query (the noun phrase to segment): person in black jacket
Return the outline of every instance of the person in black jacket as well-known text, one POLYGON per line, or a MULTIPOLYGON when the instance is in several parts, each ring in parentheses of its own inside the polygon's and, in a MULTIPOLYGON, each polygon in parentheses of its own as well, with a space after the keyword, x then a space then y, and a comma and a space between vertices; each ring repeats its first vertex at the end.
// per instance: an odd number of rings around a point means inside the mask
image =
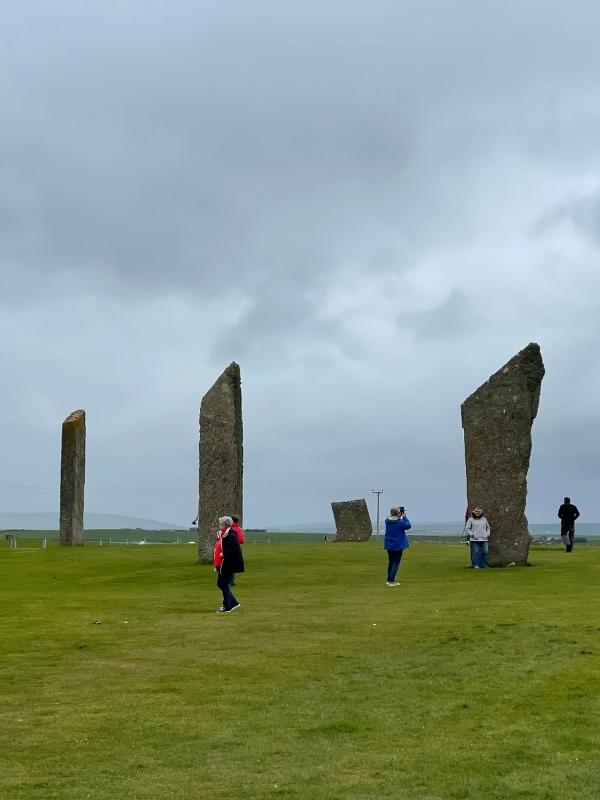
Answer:
POLYGON ((217 584, 223 595, 223 603, 217 613, 228 613, 239 608, 240 604, 231 590, 231 582, 234 574, 244 572, 244 563, 242 553, 237 534, 231 527, 232 523, 231 517, 223 517, 218 520, 221 527, 227 526, 221 537, 223 558, 218 572, 217 584))
POLYGON ((563 504, 559 507, 558 516, 561 521, 561 536, 565 544, 567 553, 572 552, 574 544, 575 521, 580 515, 578 508, 572 503, 569 497, 565 497, 563 504))

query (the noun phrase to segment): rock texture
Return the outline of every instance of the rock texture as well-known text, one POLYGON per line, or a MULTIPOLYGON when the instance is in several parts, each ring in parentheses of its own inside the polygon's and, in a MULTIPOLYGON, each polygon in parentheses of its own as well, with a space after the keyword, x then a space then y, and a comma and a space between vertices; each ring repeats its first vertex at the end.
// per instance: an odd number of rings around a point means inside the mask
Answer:
POLYGON ((336 535, 332 541, 336 542, 347 541, 367 541, 370 537, 372 533, 372 525, 365 498, 347 501, 332 502, 332 509, 336 526, 336 535))
POLYGON ((86 426, 85 410, 78 410, 71 413, 64 421, 62 427, 60 506, 60 545, 83 545, 83 523, 84 505, 86 426))
POLYGON ((243 485, 243 435, 240 366, 233 361, 202 399, 200 411, 199 481, 198 560, 204 563, 211 563, 219 516, 235 514, 242 520, 243 485))
POLYGON ((523 565, 527 563, 530 539, 525 511, 527 492, 527 478, 532 444, 531 429, 538 410, 541 384, 545 372, 539 345, 531 342, 462 403, 462 425, 464 430, 468 508, 481 507, 492 529, 489 547, 489 566, 523 565))

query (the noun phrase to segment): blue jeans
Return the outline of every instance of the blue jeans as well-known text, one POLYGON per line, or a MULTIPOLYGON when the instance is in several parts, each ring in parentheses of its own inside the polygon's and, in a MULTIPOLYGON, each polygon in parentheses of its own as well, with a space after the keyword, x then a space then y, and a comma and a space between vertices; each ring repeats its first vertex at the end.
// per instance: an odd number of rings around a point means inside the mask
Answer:
POLYGON ((487 567, 488 549, 488 541, 470 541, 471 561, 473 567, 478 567, 483 568, 487 567))
POLYGON ((402 557, 403 553, 403 550, 394 551, 388 550, 388 565, 387 582, 394 583, 402 557))
POLYGON ((225 574, 219 573, 217 579, 217 586, 221 589, 223 596, 223 605, 226 610, 229 610, 238 604, 238 602, 230 588, 230 582, 233 576, 230 572, 225 574))

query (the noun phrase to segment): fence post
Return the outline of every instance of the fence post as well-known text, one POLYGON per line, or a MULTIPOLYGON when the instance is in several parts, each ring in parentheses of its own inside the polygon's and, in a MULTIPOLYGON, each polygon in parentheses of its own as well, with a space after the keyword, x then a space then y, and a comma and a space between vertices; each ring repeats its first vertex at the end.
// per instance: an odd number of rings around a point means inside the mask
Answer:
POLYGON ((47 549, 47 538, 44 538, 42 544, 42 549, 47 549))
POLYGON ((99 541, 99 546, 103 546, 103 543, 101 538, 99 541))

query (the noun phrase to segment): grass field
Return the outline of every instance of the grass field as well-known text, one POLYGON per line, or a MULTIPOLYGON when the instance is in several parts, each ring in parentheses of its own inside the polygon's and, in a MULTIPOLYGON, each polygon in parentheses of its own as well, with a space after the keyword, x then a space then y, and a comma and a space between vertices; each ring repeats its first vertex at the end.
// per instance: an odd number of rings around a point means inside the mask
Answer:
POLYGON ((246 545, 247 572, 237 580, 242 609, 226 616, 214 614, 220 602, 211 568, 194 564, 194 546, 42 548, 38 545, 10 550, 4 541, 0 548, 1 621, 0 790, 1 800, 148 800, 204 798, 342 800, 426 800, 520 798, 531 800, 596 800, 600 795, 600 620, 598 595, 600 548, 581 548, 568 556, 556 548, 532 551, 533 568, 477 571, 466 569, 467 549, 459 545, 414 544, 400 569, 400 588, 385 587, 384 553, 373 545, 246 545))

